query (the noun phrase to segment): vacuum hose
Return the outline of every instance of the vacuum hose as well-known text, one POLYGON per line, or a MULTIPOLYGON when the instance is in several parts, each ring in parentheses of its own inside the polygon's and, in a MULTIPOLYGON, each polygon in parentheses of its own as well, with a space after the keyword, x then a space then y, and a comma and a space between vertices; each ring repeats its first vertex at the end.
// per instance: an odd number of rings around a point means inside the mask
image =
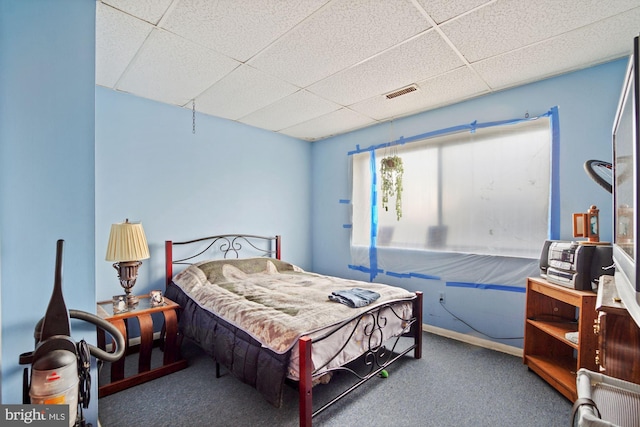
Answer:
MULTIPOLYGON (((109 333, 114 338, 116 346, 116 351, 112 353, 103 350, 88 343, 90 354, 99 359, 109 362, 116 362, 121 358, 125 350, 125 343, 123 335, 115 326, 103 319, 93 314, 80 310, 70 309, 68 317, 86 321, 93 324, 109 333)), ((36 325, 34 335, 37 343, 40 341, 40 333, 44 319, 43 317, 36 325)))
POLYGON ((90 313, 79 310, 70 309, 69 311, 70 317, 86 321, 94 324, 109 333, 116 340, 116 351, 112 353, 107 352, 90 344, 88 345, 90 354, 99 359, 109 362, 116 362, 121 358, 125 350, 125 341, 122 334, 115 326, 103 319, 90 313))

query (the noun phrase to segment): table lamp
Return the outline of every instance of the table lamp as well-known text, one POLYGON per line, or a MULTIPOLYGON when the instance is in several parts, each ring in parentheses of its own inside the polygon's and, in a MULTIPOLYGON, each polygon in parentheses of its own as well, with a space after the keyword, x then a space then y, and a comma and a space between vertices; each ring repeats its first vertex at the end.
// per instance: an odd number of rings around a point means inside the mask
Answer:
POLYGON ((138 273, 138 268, 143 263, 139 260, 150 258, 147 241, 141 223, 131 223, 128 219, 122 223, 112 224, 108 244, 106 256, 106 261, 114 262, 113 267, 117 270, 121 286, 124 288, 127 299, 127 305, 131 307, 138 304, 138 298, 132 294, 132 289, 135 284, 138 273))

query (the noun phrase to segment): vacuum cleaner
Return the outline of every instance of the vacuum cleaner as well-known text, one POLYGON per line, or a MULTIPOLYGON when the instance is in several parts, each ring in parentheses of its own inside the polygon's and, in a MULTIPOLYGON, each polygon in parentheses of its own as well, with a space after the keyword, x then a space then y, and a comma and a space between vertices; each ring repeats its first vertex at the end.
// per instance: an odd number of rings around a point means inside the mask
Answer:
POLYGON ((125 349, 124 337, 116 327, 96 315, 78 310, 67 310, 62 291, 63 240, 57 240, 54 288, 45 315, 35 326, 34 337, 36 342, 34 351, 20 354, 20 365, 31 365, 31 369, 25 367, 23 375, 23 404, 64 404, 69 406, 69 427, 92 427, 85 421, 82 410, 89 407, 91 385, 90 370, 90 356, 109 362, 115 362, 121 358, 125 349), (82 340, 76 344, 71 337, 70 318, 79 319, 90 323, 110 334, 115 342, 115 351, 110 353, 89 344, 82 340))

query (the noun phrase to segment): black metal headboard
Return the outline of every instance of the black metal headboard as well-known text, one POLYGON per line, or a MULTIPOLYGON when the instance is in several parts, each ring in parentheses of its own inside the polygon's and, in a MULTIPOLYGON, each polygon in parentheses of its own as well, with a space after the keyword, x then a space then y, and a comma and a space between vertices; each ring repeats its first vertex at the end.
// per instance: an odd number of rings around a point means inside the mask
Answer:
POLYGON ((173 264, 192 264, 197 258, 202 259, 204 254, 217 250, 218 257, 225 259, 232 256, 236 258, 240 258, 241 252, 251 251, 252 255, 269 257, 281 259, 281 235, 265 236, 246 234, 226 234, 205 237, 187 241, 175 242, 169 240, 165 241, 166 286, 169 286, 173 276, 173 264), (179 259, 173 259, 174 250, 174 246, 180 246, 196 248, 194 253, 179 259))

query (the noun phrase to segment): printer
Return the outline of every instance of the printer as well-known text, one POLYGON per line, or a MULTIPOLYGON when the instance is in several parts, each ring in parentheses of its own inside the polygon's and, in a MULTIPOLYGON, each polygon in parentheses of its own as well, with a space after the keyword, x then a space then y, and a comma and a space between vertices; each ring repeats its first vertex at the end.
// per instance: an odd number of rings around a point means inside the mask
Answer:
POLYGON ((597 287, 597 280, 601 275, 614 275, 611 245, 593 244, 585 242, 546 240, 544 244, 540 258, 540 264, 541 276, 552 283, 578 290, 596 291, 597 287))

